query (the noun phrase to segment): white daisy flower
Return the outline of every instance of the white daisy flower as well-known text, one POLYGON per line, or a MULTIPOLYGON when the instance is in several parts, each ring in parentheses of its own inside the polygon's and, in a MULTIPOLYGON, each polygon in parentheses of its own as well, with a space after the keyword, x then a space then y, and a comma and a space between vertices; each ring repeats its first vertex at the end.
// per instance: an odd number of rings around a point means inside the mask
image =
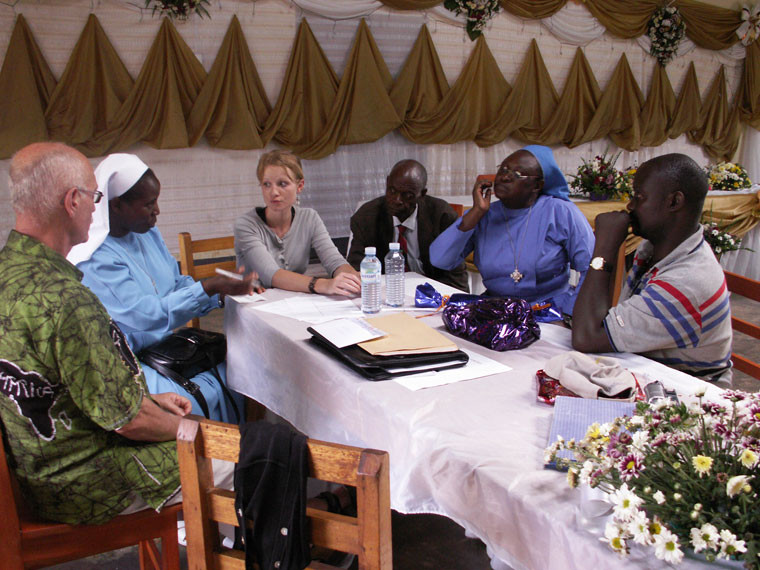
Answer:
POLYGON ((678 536, 667 529, 663 527, 658 535, 654 535, 655 556, 660 559, 672 564, 677 564, 681 562, 684 556, 682 550, 680 549, 678 536))

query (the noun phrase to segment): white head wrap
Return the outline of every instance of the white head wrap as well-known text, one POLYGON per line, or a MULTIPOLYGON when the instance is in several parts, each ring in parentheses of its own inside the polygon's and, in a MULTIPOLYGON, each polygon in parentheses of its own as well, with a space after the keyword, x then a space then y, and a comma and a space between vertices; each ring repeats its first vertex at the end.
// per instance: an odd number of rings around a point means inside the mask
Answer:
POLYGON ((108 156, 94 169, 99 191, 103 193, 103 198, 95 207, 87 241, 73 247, 66 258, 72 263, 76 264, 90 259, 93 254, 104 241, 110 231, 109 214, 109 201, 127 192, 142 177, 149 167, 134 154, 116 153, 108 156))

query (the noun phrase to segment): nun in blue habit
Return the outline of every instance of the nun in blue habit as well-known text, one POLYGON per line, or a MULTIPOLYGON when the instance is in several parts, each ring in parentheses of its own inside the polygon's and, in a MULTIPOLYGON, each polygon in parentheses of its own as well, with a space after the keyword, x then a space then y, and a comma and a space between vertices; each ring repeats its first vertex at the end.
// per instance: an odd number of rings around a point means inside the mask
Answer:
POLYGON ((572 314, 577 293, 588 269, 594 245, 594 237, 591 227, 579 209, 569 201, 567 183, 554 158, 550 147, 530 145, 511 153, 501 164, 492 183, 476 182, 473 192, 473 207, 447 229, 430 245, 430 258, 433 265, 445 270, 454 268, 472 252, 488 295, 522 298, 530 302, 551 299, 562 312, 572 314), (576 288, 569 285, 570 268, 578 271, 582 276, 576 288), (491 203, 492 194, 498 199, 491 203))
MULTIPOLYGON (((181 274, 156 225, 160 184, 154 173, 135 154, 110 154, 95 170, 98 187, 105 197, 96 205, 87 242, 73 247, 67 258, 83 272, 82 282, 95 293, 126 337, 134 353, 162 339, 194 317, 199 317, 222 305, 219 298, 224 294, 242 294, 241 282, 216 276, 202 282, 181 274)), ((190 379, 198 385, 208 406, 210 419, 236 423, 236 414, 210 369, 190 379)), ((197 399, 172 380, 141 362, 149 393, 174 392, 189 398, 193 405, 192 414, 204 415, 197 399)), ((243 397, 232 391, 237 408, 242 411, 243 397)), ((226 383, 226 364, 217 366, 222 381, 226 383)))

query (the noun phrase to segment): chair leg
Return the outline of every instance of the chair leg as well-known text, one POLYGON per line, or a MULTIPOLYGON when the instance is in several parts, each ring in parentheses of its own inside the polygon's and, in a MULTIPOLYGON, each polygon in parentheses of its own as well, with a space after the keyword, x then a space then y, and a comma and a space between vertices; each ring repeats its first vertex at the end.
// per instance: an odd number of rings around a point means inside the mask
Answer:
POLYGON ((140 541, 138 546, 139 560, 141 570, 146 570, 151 567, 154 570, 163 570, 161 554, 156 546, 154 540, 150 539, 148 540, 140 541))
POLYGON ((164 535, 161 538, 161 548, 163 560, 163 570, 180 570, 179 547, 176 530, 162 534, 164 535))

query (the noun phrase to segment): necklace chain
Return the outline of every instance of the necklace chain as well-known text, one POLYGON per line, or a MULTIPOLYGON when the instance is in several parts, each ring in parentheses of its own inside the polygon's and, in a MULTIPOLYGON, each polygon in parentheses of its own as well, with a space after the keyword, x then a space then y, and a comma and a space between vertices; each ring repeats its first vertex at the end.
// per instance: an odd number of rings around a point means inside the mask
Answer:
POLYGON ((515 266, 514 271, 509 275, 515 283, 518 283, 525 275, 518 270, 519 260, 527 233, 529 222, 532 212, 533 205, 531 205, 528 214, 520 242, 519 248, 516 251, 515 245, 510 232, 508 220, 505 219, 505 225, 507 234, 513 253, 515 266))

